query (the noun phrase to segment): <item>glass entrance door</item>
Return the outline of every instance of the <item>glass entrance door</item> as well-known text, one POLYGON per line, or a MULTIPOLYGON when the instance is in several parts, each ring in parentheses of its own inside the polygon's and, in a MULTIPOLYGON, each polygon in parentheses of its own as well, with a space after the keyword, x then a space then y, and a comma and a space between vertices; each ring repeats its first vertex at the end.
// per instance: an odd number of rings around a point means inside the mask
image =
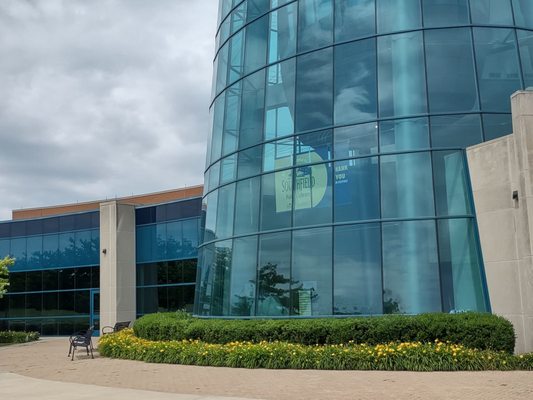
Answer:
POLYGON ((94 335, 99 337, 100 329, 100 289, 92 289, 90 297, 90 325, 93 326, 94 324, 94 335))

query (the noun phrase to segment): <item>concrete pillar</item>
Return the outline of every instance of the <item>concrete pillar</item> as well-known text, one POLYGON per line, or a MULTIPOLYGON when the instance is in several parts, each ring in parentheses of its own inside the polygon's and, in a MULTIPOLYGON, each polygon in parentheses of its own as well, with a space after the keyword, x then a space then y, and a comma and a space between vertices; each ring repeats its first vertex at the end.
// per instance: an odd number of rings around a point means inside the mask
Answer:
POLYGON ((467 148, 467 154, 485 269, 490 300, 493 312, 506 318, 513 323, 517 337, 516 353, 533 352, 533 179, 531 172, 533 165, 533 91, 519 91, 512 96, 513 134, 467 148))
POLYGON ((113 326, 116 322, 131 321, 135 320, 136 314, 136 282, 135 209, 133 205, 116 203, 116 200, 100 204, 100 326, 113 326))

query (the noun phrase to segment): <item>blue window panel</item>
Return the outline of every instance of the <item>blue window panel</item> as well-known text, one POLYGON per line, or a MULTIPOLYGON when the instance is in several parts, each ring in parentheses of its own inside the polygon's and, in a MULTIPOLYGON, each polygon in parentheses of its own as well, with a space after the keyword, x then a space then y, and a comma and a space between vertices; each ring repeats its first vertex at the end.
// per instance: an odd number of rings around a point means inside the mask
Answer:
POLYGON ((247 74, 265 66, 267 57, 267 47, 269 24, 269 16, 267 15, 247 26, 246 31, 245 55, 244 68, 244 73, 247 74))
MULTIPOLYGON (((59 220, 58 216, 53 218, 47 218, 43 220, 43 233, 55 233, 59 231, 59 220)), ((94 214, 98 214, 100 213, 96 213, 94 214)))
POLYGON ((259 225, 259 211, 260 189, 261 176, 237 182, 236 192, 235 223, 234 231, 236 235, 250 233, 258 231, 259 225))
POLYGON ((425 46, 426 53, 429 107, 430 113, 445 112, 461 112, 479 110, 479 103, 474 65, 471 30, 467 28, 456 28, 454 29, 447 29, 429 30, 425 32, 425 46))
POLYGON ((425 27, 437 27, 448 26, 446 27, 461 25, 468 25, 470 21, 469 17, 468 0, 422 0, 423 4, 423 18, 425 27))
POLYGON ((525 86, 525 87, 529 87, 533 86, 533 32, 527 31, 518 30, 517 32, 520 51, 520 55, 525 86))
POLYGON ((373 154, 378 152, 378 128, 377 123, 373 122, 369 123, 334 129, 334 151, 336 159, 349 158, 373 154))
POLYGON ((91 261, 91 257, 94 251, 93 248, 93 243, 91 239, 91 231, 79 231, 75 233, 76 241, 76 253, 77 265, 89 265, 91 261))
POLYGON ((25 236, 26 234, 26 224, 25 220, 20 222, 13 222, 10 224, 11 228, 10 236, 14 237, 18 237, 25 236))
POLYGON ((136 246, 137 254, 136 258, 138 263, 150 261, 154 259, 153 248, 156 241, 156 230, 155 225, 147 225, 143 226, 137 227, 136 232, 136 246))
POLYGON ((221 49, 218 54, 215 62, 216 64, 216 76, 215 95, 221 92, 227 84, 228 67, 229 47, 229 42, 227 42, 221 49))
POLYGON ((263 120, 265 92, 265 71, 262 70, 243 79, 242 84, 241 114, 240 125, 239 148, 244 148, 260 142, 263 136, 263 120))
POLYGON ((42 260, 43 268, 57 268, 59 264, 59 234, 52 234, 48 235, 43 235, 43 247, 42 260))
POLYGON ((212 268, 213 279, 212 281, 211 294, 212 298, 210 315, 218 316, 229 315, 230 304, 230 300, 229 296, 230 292, 230 280, 232 252, 232 239, 215 243, 215 259, 212 268))
POLYGON ((75 245, 75 239, 74 232, 68 232, 59 234, 59 266, 61 267, 76 266, 76 261, 75 254, 76 250, 75 245))
POLYGON ((248 3, 244 2, 236 8, 232 13, 231 18, 228 18, 227 21, 231 21, 231 28, 230 30, 232 35, 235 32, 245 25, 246 20, 247 4, 248 3))
POLYGON ((382 156, 380 161, 381 179, 381 196, 382 218, 406 218, 430 216, 434 216, 433 182, 432 177, 431 158, 429 153, 413 153, 411 154, 400 154, 396 155, 382 156))
POLYGON ((298 51, 301 52, 321 47, 332 43, 333 39, 333 7, 332 0, 299 0, 298 33, 298 51))
POLYGON ((242 76, 244 69, 244 32, 245 31, 241 30, 230 39, 229 56, 228 79, 228 85, 234 82, 242 76))
POLYGON ((379 108, 381 117, 398 116, 406 116, 427 113, 425 69, 424 60, 423 38, 422 31, 385 36, 378 38, 378 70, 379 92, 379 108))
POLYGON ((167 224, 162 223, 160 224, 156 224, 155 228, 156 232, 156 241, 157 242, 153 243, 154 247, 154 260, 165 260, 167 257, 166 253, 167 243, 167 224))
POLYGON ((65 215, 59 217, 59 221, 60 231, 71 231, 76 229, 76 215, 65 215))
POLYGON ((332 107, 333 103, 333 69, 332 63, 333 51, 331 47, 298 57, 297 62, 297 75, 298 77, 296 89, 296 119, 295 123, 297 132, 330 126, 333 121, 333 111, 332 107))
POLYGON ((283 139, 264 144, 263 163, 263 171, 266 172, 278 169, 289 167, 293 165, 294 143, 293 138, 283 139))
POLYGON ((442 311, 439 272, 439 266, 437 254, 436 228, 434 221, 405 221, 385 223, 382 226, 383 266, 383 286, 384 314, 417 314, 427 312, 438 312, 442 311))
POLYGON ((375 0, 335 0, 335 42, 350 40, 375 34, 375 0))
POLYGON ((10 255, 10 239, 0 239, 0 259, 2 259, 10 255))
POLYGON ((484 312, 488 311, 487 302, 483 285, 483 279, 481 273, 483 267, 476 244, 476 236, 472 219, 449 219, 438 221, 439 250, 444 311, 448 312, 452 310, 459 311, 473 311, 484 312))
POLYGON ((205 199, 206 207, 205 226, 203 242, 207 242, 216 239, 216 229, 217 210, 218 200, 218 190, 216 190, 207 195, 205 199))
POLYGON ((221 164, 220 183, 221 185, 228 182, 234 181, 236 178, 237 158, 237 154, 233 154, 221 160, 221 164))
POLYGON ((100 233, 99 229, 95 229, 91 231, 92 252, 90 258, 90 264, 93 265, 98 265, 100 262, 100 233))
POLYGON ((291 258, 291 232, 281 232, 279 233, 260 235, 259 248, 259 257, 256 283, 257 285, 257 304, 256 308, 258 316, 288 316, 290 307, 291 258))
POLYGON ((511 29, 491 28, 474 28, 474 38, 479 86, 481 99, 481 108, 485 111, 500 111, 511 112, 510 96, 516 91, 522 88, 520 77, 520 71, 517 47, 514 33, 511 29))
POLYGON ((223 134, 222 143, 222 154, 223 156, 236 150, 239 137, 240 115, 241 107, 240 103, 241 95, 241 82, 238 82, 228 89, 227 89, 226 94, 225 113, 223 134))
POLYGON ((269 10, 270 2, 270 0, 248 0, 248 6, 247 21, 250 21, 259 16, 263 14, 269 10))
POLYGON ((333 156, 333 147, 332 130, 326 130, 303 135, 300 135, 295 138, 295 161, 296 165, 301 165, 331 160, 333 156))
POLYGON ((240 179, 259 174, 261 172, 262 160, 262 152, 263 146, 259 145, 248 149, 240 151, 238 155, 238 178, 240 179))
POLYGON ((267 68, 267 81, 265 103, 265 140, 292 134, 294 130, 295 98, 295 58, 283 62, 267 68))
POLYGON ((420 0, 404 0, 400 1, 396 0, 380 0, 376 2, 377 8, 377 13, 378 33, 385 33, 419 28, 422 24, 421 17, 421 11, 420 0))
POLYGON ((368 157, 364 158, 337 162, 334 165, 334 195, 335 205, 334 210, 335 222, 355 221, 364 220, 376 219, 380 217, 379 196, 379 162, 377 157, 368 157))
MULTIPOLYGON (((341 45, 335 47, 335 64, 334 113, 335 125, 361 122, 375 119, 377 115, 376 50, 376 39, 369 39, 341 45)), ((313 87, 315 91, 322 93, 316 89, 321 88, 322 84, 315 82, 313 87)), ((323 90, 329 89, 329 82, 326 78, 323 90)))
POLYGON ((43 223, 41 219, 36 219, 38 220, 30 220, 26 222, 26 235, 30 236, 42 234, 42 227, 43 223))
POLYGON ((210 315, 211 309, 211 291, 213 280, 212 266, 214 262, 215 258, 214 244, 210 244, 199 249, 198 269, 197 274, 200 283, 202 284, 196 287, 195 300, 195 313, 199 315, 210 315))
POLYGON ((220 176, 220 166, 221 162, 219 161, 218 161, 210 167, 210 169, 208 172, 209 175, 208 184, 209 191, 214 189, 218 187, 219 186, 220 176))
POLYGON ((245 238, 235 239, 233 245, 233 254, 231 262, 230 293, 230 315, 239 316, 248 316, 255 315, 256 280, 257 262, 257 246, 258 240, 257 235, 245 238))
POLYGON ((235 183, 222 187, 218 191, 218 204, 217 215, 216 234, 217 238, 226 238, 232 236, 233 232, 234 209, 235 193, 235 183))
POLYGON ((481 122, 479 114, 471 114, 469 115, 454 115, 435 117, 431 117, 430 120, 432 146, 435 148, 444 147, 457 147, 462 148, 482 142, 481 122))
POLYGON ((294 55, 296 51, 297 35, 297 3, 295 2, 270 13, 269 40, 269 49, 268 62, 271 63, 294 55))
POLYGON ((291 227, 292 211, 292 170, 285 170, 277 172, 263 175, 261 185, 261 230, 265 230, 291 227))
POLYGON ((10 231, 11 231, 10 226, 11 224, 8 222, 0 222, 0 238, 8 238, 11 236, 10 231))
POLYGON ((295 315, 305 316, 320 315, 333 315, 333 310, 332 275, 333 277, 331 252, 332 246, 332 227, 294 231, 292 241, 291 297, 293 298, 292 308, 295 315))
POLYGON ((462 151, 438 151, 433 153, 433 165, 437 215, 467 215, 472 213, 469 194, 469 178, 465 166, 465 160, 462 151))
POLYGON ((42 268, 42 253, 43 247, 42 240, 42 236, 31 236, 27 238, 27 268, 35 270, 42 268))
POLYGON ((412 119, 403 119, 391 121, 384 121, 379 123, 380 139, 380 147, 382 152, 390 152, 411 150, 422 149, 426 149, 430 147, 429 140, 429 129, 428 118, 416 118, 412 119))
POLYGON ((184 242, 183 237, 183 222, 179 221, 175 221, 166 224, 167 228, 166 253, 166 259, 178 259, 183 257, 184 242))
POLYGON ((334 284, 334 314, 341 315, 370 315, 383 313, 382 296, 381 253, 381 230, 379 224, 359 224, 361 225, 341 226, 334 228, 334 276, 333 280, 334 284))
POLYGON ((232 13, 231 17, 225 19, 221 25, 217 36, 216 37, 217 42, 216 45, 217 50, 218 48, 220 43, 224 43, 228 38, 230 35, 230 31, 232 23, 232 21, 234 17, 234 13, 232 13))
POLYGON ((533 28, 533 3, 529 0, 512 0, 513 8, 514 10, 515 22, 517 26, 529 28, 533 28))
POLYGON ((312 165, 296 167, 293 171, 293 226, 303 226, 330 223, 332 222, 332 205, 333 167, 331 163, 324 163, 312 165))
POLYGON ((490 140, 511 134, 513 132, 512 123, 512 114, 483 114, 483 125, 484 137, 486 141, 490 140))
POLYGON ((15 260, 14 270, 19 270, 27 268, 27 255, 26 242, 26 238, 17 238, 11 240, 11 255, 15 260))
POLYGON ((513 25, 513 17, 510 0, 470 0, 471 14, 473 24, 507 25, 513 25))
POLYGON ((181 257, 186 258, 193 258, 197 257, 197 249, 199 242, 199 219, 190 219, 182 221, 183 232, 182 247, 181 257))
POLYGON ((215 101, 214 106, 214 113, 212 130, 211 135, 212 135, 211 162, 218 160, 221 156, 222 148, 223 126, 224 118, 224 109, 225 95, 221 94, 215 101))

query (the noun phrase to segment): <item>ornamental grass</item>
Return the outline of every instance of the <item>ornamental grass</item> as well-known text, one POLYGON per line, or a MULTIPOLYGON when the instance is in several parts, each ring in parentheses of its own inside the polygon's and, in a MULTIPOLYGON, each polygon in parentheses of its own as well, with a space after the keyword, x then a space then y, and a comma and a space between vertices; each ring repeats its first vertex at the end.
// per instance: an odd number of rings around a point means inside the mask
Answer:
POLYGON ((259 343, 245 342, 232 342, 225 344, 208 343, 197 340, 153 341, 136 337, 130 328, 120 332, 102 337, 99 342, 99 350, 101 355, 108 357, 143 361, 147 362, 207 366, 243 368, 293 369, 358 370, 419 371, 470 371, 493 370, 533 370, 533 354, 515 356, 503 351, 479 350, 437 340, 431 343, 413 342, 394 343, 371 345, 353 343, 324 345, 307 345, 275 341, 271 342, 263 341, 259 343))

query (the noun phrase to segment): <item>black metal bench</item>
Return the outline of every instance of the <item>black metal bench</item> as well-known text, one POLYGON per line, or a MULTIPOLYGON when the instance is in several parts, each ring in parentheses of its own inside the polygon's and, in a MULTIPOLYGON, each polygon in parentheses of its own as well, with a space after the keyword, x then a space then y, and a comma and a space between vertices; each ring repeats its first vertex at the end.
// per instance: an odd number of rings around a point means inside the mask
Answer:
POLYGON ((68 356, 72 356, 71 361, 74 359, 74 354, 75 350, 79 347, 85 347, 88 355, 90 351, 91 358, 95 359, 93 353, 92 336, 94 331, 94 326, 91 326, 88 330, 83 332, 79 332, 70 336, 69 339, 70 344, 68 356))
POLYGON ((128 328, 131 323, 131 321, 127 321, 123 322, 117 322, 113 327, 109 326, 104 326, 101 330, 102 335, 118 332, 124 329, 128 328))

